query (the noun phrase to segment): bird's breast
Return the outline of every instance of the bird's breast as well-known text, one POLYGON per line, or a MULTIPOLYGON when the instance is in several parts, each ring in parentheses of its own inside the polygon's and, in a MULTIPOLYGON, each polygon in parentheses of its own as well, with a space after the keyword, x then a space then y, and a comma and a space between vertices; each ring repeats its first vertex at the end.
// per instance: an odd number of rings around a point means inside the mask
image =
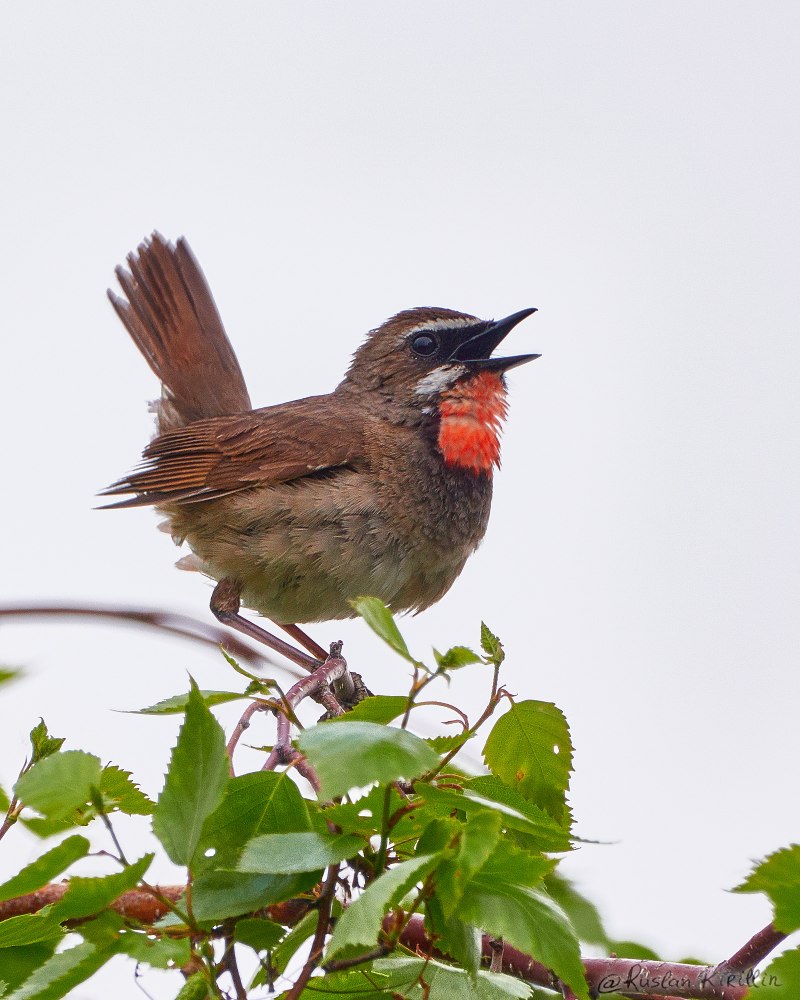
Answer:
POLYGON ((491 475, 493 468, 500 465, 500 431, 507 412, 506 388, 501 376, 493 372, 482 372, 474 377, 457 383, 443 395, 439 405, 439 427, 437 445, 446 465, 469 470, 475 473, 491 475))

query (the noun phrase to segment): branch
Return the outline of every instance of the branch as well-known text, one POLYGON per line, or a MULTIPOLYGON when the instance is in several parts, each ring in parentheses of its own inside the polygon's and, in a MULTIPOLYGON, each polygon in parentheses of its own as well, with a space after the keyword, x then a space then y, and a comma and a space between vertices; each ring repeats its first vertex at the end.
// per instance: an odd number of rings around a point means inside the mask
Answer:
MULTIPOLYGON (((589 989, 596 998, 612 992, 636 1000, 646 997, 658 997, 667 1000, 745 1000, 748 989, 758 982, 752 971, 786 936, 769 925, 758 932, 730 958, 714 966, 692 965, 611 957, 583 959, 589 989)), ((308 975, 319 961, 321 948, 329 921, 329 909, 336 877, 330 869, 318 900, 299 898, 265 907, 260 913, 282 926, 294 926, 310 909, 319 908, 320 912, 312 955, 314 961, 308 975)), ((503 943, 501 971, 529 983, 564 993, 563 985, 550 969, 524 952, 503 943)), ((111 909, 140 924, 152 925, 168 911, 167 905, 147 891, 133 890, 124 893, 111 905, 111 909)), ((45 886, 36 892, 0 903, 0 921, 16 915, 36 912, 62 898, 70 883, 62 882, 45 886)), ((400 943, 413 952, 425 956, 448 957, 438 951, 424 927, 423 918, 415 915, 407 923, 400 936, 400 943)), ((482 954, 487 968, 497 953, 496 939, 484 934, 482 938, 482 954)), ((176 902, 186 890, 184 885, 154 887, 169 902, 176 902)), ((395 916, 391 914, 384 919, 384 931, 389 934, 396 927, 395 916)), ((365 960, 386 950, 379 948, 360 957, 365 960)))
MULTIPOLYGON (((228 630, 182 614, 145 609, 138 607, 87 605, 59 605, 0 606, 0 618, 19 618, 86 617, 124 622, 160 630, 193 641, 214 646, 222 645, 236 658, 256 667, 279 666, 263 653, 243 642, 228 630)), ((280 665, 286 671, 286 666, 280 665)))

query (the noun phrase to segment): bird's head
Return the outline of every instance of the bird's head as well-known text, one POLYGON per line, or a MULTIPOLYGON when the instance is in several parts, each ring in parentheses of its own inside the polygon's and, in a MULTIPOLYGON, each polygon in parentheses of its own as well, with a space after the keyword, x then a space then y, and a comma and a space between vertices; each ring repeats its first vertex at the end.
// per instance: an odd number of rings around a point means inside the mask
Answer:
POLYGON ((449 309, 424 307, 402 311, 371 332, 354 356, 341 388, 358 390, 380 398, 389 418, 405 423, 431 418, 438 423, 438 447, 448 464, 467 467, 477 472, 490 472, 493 465, 499 464, 499 430, 506 411, 505 372, 540 355, 531 354, 497 357, 492 354, 512 328, 537 310, 529 308, 494 322, 449 309))

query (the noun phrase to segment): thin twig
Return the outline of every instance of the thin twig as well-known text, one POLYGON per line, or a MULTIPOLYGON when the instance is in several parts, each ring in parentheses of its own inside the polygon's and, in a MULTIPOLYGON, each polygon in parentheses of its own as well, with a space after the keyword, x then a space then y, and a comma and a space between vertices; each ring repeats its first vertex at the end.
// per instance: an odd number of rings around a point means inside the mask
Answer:
POLYGON ((254 666, 279 666, 285 670, 289 670, 297 676, 298 672, 277 663, 262 652, 242 641, 228 630, 186 615, 138 607, 92 604, 83 605, 39 604, 33 605, 10 605, 0 606, 0 618, 45 618, 62 617, 66 618, 87 617, 118 622, 120 621, 164 631, 182 638, 208 645, 217 646, 222 645, 235 657, 254 666))
POLYGON ((340 864, 336 863, 328 868, 318 903, 318 918, 309 956, 298 978, 286 996, 286 1000, 298 1000, 309 980, 314 970, 318 966, 321 959, 327 934, 329 929, 332 904, 339 875, 340 864))

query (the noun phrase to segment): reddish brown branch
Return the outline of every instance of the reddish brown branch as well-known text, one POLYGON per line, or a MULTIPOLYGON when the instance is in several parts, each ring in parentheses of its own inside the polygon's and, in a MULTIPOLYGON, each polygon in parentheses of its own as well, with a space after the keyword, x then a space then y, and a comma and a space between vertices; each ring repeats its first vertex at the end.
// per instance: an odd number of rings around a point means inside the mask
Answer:
POLYGON ((218 646, 222 644, 234 658, 255 667, 276 666, 275 662, 260 651, 243 642, 227 629, 181 614, 124 606, 42 604, 26 606, 0 606, 0 617, 11 618, 45 618, 62 617, 66 618, 87 617, 139 625, 163 631, 179 637, 209 645, 218 646))
MULTIPOLYGON (((583 963, 591 994, 597 997, 613 992, 635 1000, 647 997, 658 997, 662 1000, 686 1000, 693 997, 702 1000, 743 1000, 756 981, 753 971, 786 936, 770 925, 759 932, 730 958, 713 967, 609 957, 585 959, 583 963)), ((311 971, 319 961, 329 921, 330 887, 336 883, 331 873, 316 904, 307 899, 296 899, 268 906, 261 912, 271 920, 284 926, 293 926, 313 907, 321 908, 312 954, 314 959, 311 971)), ((504 942, 502 954, 502 972, 536 985, 561 992, 563 985, 550 969, 528 955, 504 942)), ((110 908, 139 924, 153 924, 168 911, 168 906, 149 892, 134 889, 121 895, 110 908)), ((33 913, 60 899, 67 890, 69 882, 46 885, 36 892, 0 903, 0 920, 26 913, 33 913)), ((412 916, 400 936, 400 944, 422 956, 439 955, 419 916, 412 916)), ((172 903, 178 902, 186 886, 154 886, 161 897, 172 903)), ((482 952, 487 967, 497 954, 496 939, 483 935, 482 952)), ((396 926, 394 914, 384 920, 384 930, 390 935, 396 926)), ((371 957, 374 952, 367 952, 363 958, 371 957)))

